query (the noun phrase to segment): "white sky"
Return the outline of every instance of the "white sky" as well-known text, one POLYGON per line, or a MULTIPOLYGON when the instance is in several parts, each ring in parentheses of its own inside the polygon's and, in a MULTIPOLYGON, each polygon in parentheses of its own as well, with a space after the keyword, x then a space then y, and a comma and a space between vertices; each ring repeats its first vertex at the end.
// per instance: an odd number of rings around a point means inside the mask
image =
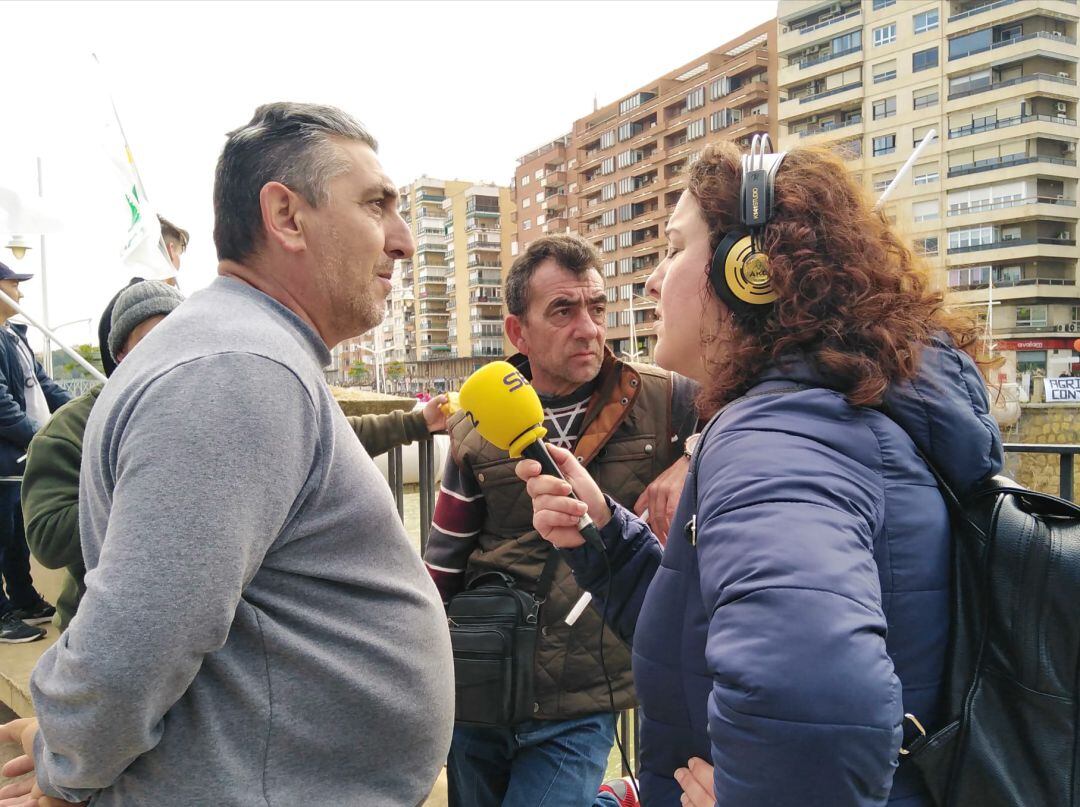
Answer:
MULTIPOLYGON (((398 185, 422 175, 508 184, 517 157, 568 131, 573 120, 592 111, 594 96, 602 106, 776 15, 776 0, 557 2, 443 2, 179 2, 61 3, 0 2, 4 78, 0 85, 0 184, 32 194, 36 191, 35 157, 43 158, 46 205, 65 218, 65 231, 47 238, 49 321, 54 325, 88 317, 94 321, 65 327, 58 335, 70 344, 87 341, 106 302, 129 276, 118 261, 126 214, 110 178, 98 139, 112 93, 152 206, 193 235, 179 279, 186 294, 210 283, 217 270, 212 238, 212 172, 226 132, 247 121, 258 104, 279 100, 310 101, 338 105, 362 121, 379 140, 382 164, 398 185), (91 53, 97 53, 105 69, 95 67, 91 53)), ((0 259, 18 271, 39 271, 39 249, 17 263, 5 249, 0 259)), ((40 279, 23 284, 28 312, 41 313, 40 279)))

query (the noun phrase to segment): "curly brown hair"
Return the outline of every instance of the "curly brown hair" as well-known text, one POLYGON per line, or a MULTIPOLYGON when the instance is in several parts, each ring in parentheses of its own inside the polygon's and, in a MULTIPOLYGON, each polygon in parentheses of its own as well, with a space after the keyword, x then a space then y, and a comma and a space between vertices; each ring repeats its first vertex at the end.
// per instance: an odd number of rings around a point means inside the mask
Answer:
MULTIPOLYGON (((935 334, 947 334, 958 347, 974 356, 980 332, 972 319, 946 310, 942 293, 931 288, 926 265, 904 244, 836 155, 824 149, 799 148, 789 151, 775 178, 775 210, 762 236, 778 301, 757 314, 723 316, 707 339, 717 345, 709 362, 710 382, 699 401, 705 411, 714 411, 745 392, 763 369, 787 356, 802 354, 857 406, 877 404, 891 383, 915 375, 921 346, 935 334)), ((710 248, 714 251, 726 232, 740 227, 741 152, 733 143, 719 142, 708 146, 691 170, 688 188, 701 208, 710 232, 710 248)))

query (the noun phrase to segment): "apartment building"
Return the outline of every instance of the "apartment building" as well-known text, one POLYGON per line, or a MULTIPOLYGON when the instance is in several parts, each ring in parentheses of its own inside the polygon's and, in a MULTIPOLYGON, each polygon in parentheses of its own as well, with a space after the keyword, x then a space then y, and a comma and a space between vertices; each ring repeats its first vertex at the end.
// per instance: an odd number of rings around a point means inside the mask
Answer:
POLYGON ((368 334, 336 349, 334 365, 341 380, 349 380, 348 370, 359 360, 372 369, 371 384, 392 392, 456 389, 473 370, 510 349, 504 341, 501 292, 503 268, 510 265, 511 201, 509 188, 490 184, 423 177, 399 189, 399 210, 412 231, 417 250, 410 260, 397 261, 385 321, 368 334))
POLYGON ((1005 361, 1005 379, 1036 371, 1057 376, 1073 363, 1072 343, 1080 329, 1077 234, 1077 27, 1080 15, 1076 0, 873 0, 837 2, 779 1, 778 20, 780 146, 823 145, 839 149, 872 193, 881 193, 931 128, 938 133, 885 208, 934 268, 935 281, 948 290, 952 304, 974 308, 1005 361))
POLYGON ((608 342, 615 354, 650 362, 656 337, 652 336, 653 301, 643 296, 645 281, 667 248, 663 227, 686 183, 686 172, 705 144, 721 138, 747 145, 755 133, 768 133, 776 139, 776 25, 774 20, 756 28, 575 121, 567 134, 519 158, 512 185, 516 234, 511 248, 514 255, 542 233, 574 231, 591 240, 602 253, 604 278, 608 297, 608 342))

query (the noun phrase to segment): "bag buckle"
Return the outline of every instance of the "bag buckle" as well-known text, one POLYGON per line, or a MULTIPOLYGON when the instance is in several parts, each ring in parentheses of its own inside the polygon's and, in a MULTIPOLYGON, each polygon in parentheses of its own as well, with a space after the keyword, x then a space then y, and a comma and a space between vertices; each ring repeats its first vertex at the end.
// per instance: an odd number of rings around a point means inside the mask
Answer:
MULTIPOLYGON (((921 737, 926 737, 927 733, 920 721, 911 713, 905 713, 904 718, 905 721, 910 721, 918 732, 920 737, 916 737, 914 741, 917 741, 921 737)), ((902 745, 899 751, 899 755, 908 755, 911 751, 902 745)))

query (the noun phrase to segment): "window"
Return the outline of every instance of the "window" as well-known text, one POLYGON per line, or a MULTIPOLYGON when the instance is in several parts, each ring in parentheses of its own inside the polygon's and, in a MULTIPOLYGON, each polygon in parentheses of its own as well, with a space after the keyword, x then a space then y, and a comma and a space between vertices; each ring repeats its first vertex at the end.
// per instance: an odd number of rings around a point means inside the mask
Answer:
POLYGON ((896 41, 896 23, 889 23, 889 24, 873 29, 873 45, 876 47, 890 44, 896 41))
POLYGON ((523 209, 529 207, 531 203, 531 199, 527 197, 522 199, 521 205, 523 209))
POLYGON ((618 186, 618 190, 619 194, 625 194, 633 192, 635 190, 634 177, 626 177, 619 181, 618 186))
POLYGON ((545 191, 539 191, 535 196, 534 201, 538 202, 542 202, 545 197, 545 191))
POLYGON ((618 141, 624 141, 633 138, 643 130, 643 126, 641 123, 627 122, 619 126, 617 131, 618 141))
POLYGON ((606 175, 612 173, 614 170, 614 157, 608 157, 602 161, 599 171, 600 175, 606 175))
MULTIPOLYGON (((603 273, 604 277, 612 277, 616 275, 616 261, 608 261, 603 263, 603 273)), ((609 301, 612 301, 609 296, 609 301)), ((610 287, 608 291, 610 292, 610 287)))
POLYGON ((971 54, 989 50, 993 42, 993 28, 987 28, 976 32, 950 39, 948 44, 950 61, 971 54))
POLYGON ((918 34, 933 30, 939 27, 939 9, 934 9, 929 11, 917 14, 913 16, 914 28, 914 33, 918 34))
POLYGON ((951 250, 994 243, 995 239, 995 232, 992 226, 977 227, 950 231, 948 235, 948 248, 951 250))
POLYGON ((873 188, 877 193, 885 190, 895 177, 895 171, 888 171, 890 172, 885 172, 874 174, 872 178, 873 188))
POLYGON ((1016 327, 1045 327, 1047 323, 1047 305, 1036 305, 1034 306, 1018 306, 1016 309, 1016 327))
POLYGON ((1047 353, 1044 349, 1043 351, 1016 351, 1017 372, 1022 374, 1032 372, 1038 370, 1046 371, 1047 365, 1046 361, 1047 353))
POLYGON ((913 203, 912 208, 912 214, 914 222, 922 222, 935 220, 939 218, 940 214, 940 207, 938 199, 933 199, 913 203))
POLYGON ((616 239, 614 235, 603 237, 601 244, 600 251, 606 253, 615 251, 616 245, 616 239))
POLYGON ((531 229, 532 224, 531 219, 525 219, 522 223, 521 228, 523 231, 527 231, 531 229))
POLYGON ((873 120, 878 120, 890 117, 896 114, 896 96, 886 98, 873 102, 873 120))
POLYGON ((936 86, 913 91, 913 108, 917 110, 935 106, 939 103, 939 93, 936 86))
POLYGON ((604 212, 600 218, 600 227, 607 227, 615 224, 616 216, 616 210, 609 210, 604 212))
POLYGON ((858 30, 839 36, 833 38, 831 44, 830 51, 833 55, 851 52, 860 48, 861 44, 861 31, 858 30))
POLYGON ((915 251, 923 255, 937 255, 939 250, 937 236, 931 236, 914 240, 913 245, 915 251))
POLYGON ((1074 325, 1080 325, 1080 306, 1073 306, 1071 310, 1071 323, 1074 325))
POLYGON ((987 69, 950 79, 949 86, 950 97, 961 94, 969 94, 974 91, 990 86, 992 82, 991 70, 987 69))
POLYGON ((605 149, 614 145, 616 140, 616 134, 614 130, 612 130, 602 134, 600 140, 600 148, 605 149))
POLYGON ((702 86, 689 93, 686 99, 686 110, 692 110, 704 106, 705 102, 705 88, 702 86))
POLYGON ((952 270, 948 271, 948 286, 952 289, 966 289, 989 286, 991 266, 976 266, 952 270))
POLYGON ((722 97, 730 92, 730 79, 726 77, 722 77, 717 79, 710 84, 710 99, 714 101, 722 97))
POLYGON ((913 184, 917 186, 935 183, 939 181, 939 171, 937 166, 933 164, 928 164, 920 166, 916 166, 913 173, 913 184))
POLYGON ((692 140, 704 136, 705 132, 705 119, 703 118, 689 124, 687 128, 687 132, 686 136, 687 140, 692 140))
POLYGON ((609 201, 615 198, 617 190, 617 185, 613 182, 602 187, 601 190, 600 201, 603 202, 609 201))
POLYGON ((524 187, 528 185, 530 181, 530 177, 527 175, 523 175, 520 180, 519 186, 524 187))
POLYGON ((893 153, 895 152, 895 145, 896 137, 894 133, 873 138, 873 156, 881 156, 893 153))
POLYGON ((629 257, 619 259, 619 270, 620 274, 631 274, 633 271, 633 258, 629 257))
POLYGON ((913 72, 917 72, 938 66, 938 48, 934 47, 922 51, 916 52, 912 55, 912 68, 913 72))
POLYGON ((606 326, 609 328, 615 328, 617 325, 617 318, 618 312, 612 311, 606 312, 606 326))
POLYGON ((896 78, 897 73, 896 68, 896 60, 895 59, 872 66, 873 82, 876 84, 896 78))
POLYGON ((617 155, 616 162, 617 169, 622 169, 638 162, 643 158, 644 154, 643 150, 632 149, 623 152, 617 155))
POLYGON ((895 4, 896 0, 873 0, 873 10, 878 11, 895 4))
POLYGON ((934 127, 929 125, 925 126, 918 126, 913 128, 913 145, 918 146, 934 127))

